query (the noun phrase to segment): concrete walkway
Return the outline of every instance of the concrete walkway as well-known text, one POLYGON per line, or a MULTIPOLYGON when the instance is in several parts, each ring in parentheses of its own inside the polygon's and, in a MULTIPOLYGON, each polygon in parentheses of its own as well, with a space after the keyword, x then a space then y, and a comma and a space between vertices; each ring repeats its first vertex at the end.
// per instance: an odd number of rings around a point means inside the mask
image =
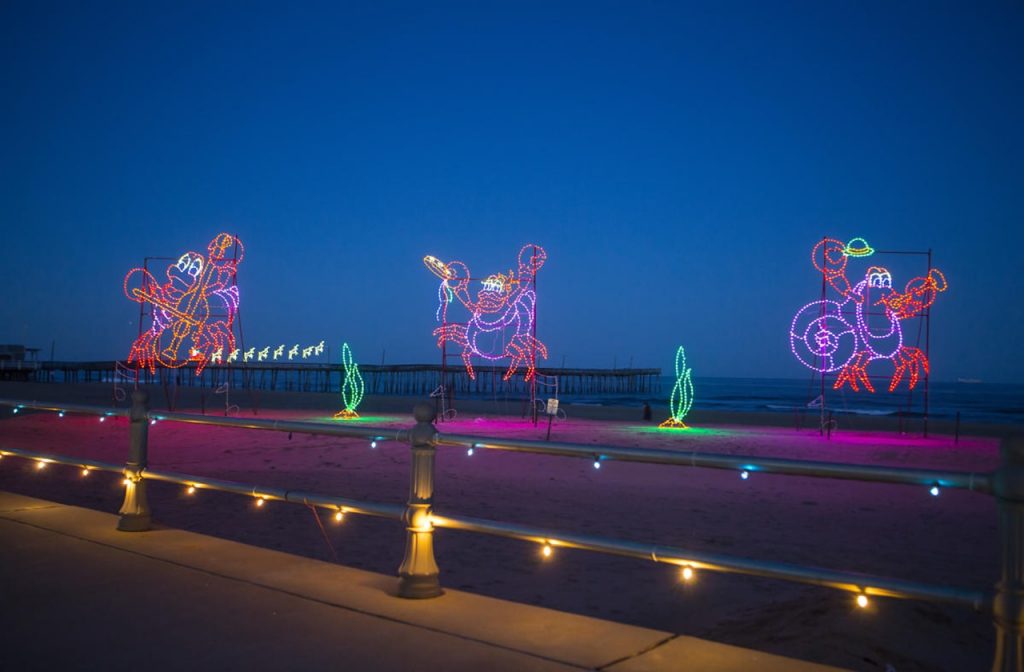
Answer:
POLYGON ((115 515, 0 492, 0 668, 7 670, 304 670, 527 671, 606 670, 613 672, 688 670, 732 672, 823 671, 831 668, 698 639, 450 590, 441 598, 414 602, 394 597, 395 578, 174 529, 159 529, 144 533, 117 533, 115 515))

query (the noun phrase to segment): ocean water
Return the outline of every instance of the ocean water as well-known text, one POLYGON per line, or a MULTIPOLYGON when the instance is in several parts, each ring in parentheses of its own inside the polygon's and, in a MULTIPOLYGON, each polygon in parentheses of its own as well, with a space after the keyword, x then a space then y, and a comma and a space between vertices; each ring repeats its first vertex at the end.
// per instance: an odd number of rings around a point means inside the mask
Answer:
MULTIPOLYGON (((810 408, 817 412, 816 401, 821 394, 820 381, 791 379, 733 378, 695 377, 693 409, 791 413, 796 409, 810 408)), ((1024 385, 975 382, 931 382, 929 386, 928 415, 935 418, 954 418, 959 411, 963 421, 1024 425, 1024 385)), ((923 380, 911 394, 902 385, 896 393, 887 393, 885 381, 873 381, 877 392, 833 390, 827 380, 825 391, 825 408, 837 414, 890 415, 899 414, 921 416, 924 410, 923 380)), ((563 395, 564 402, 580 404, 641 406, 645 403, 666 406, 675 381, 673 377, 662 376, 660 394, 563 395)))

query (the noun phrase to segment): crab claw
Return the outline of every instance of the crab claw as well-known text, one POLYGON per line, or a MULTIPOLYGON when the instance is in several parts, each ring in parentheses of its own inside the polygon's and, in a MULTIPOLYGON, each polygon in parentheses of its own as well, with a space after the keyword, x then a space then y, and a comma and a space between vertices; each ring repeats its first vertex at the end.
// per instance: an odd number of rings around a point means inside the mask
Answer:
POLYGON ((890 382, 889 391, 894 391, 901 381, 905 373, 909 370, 909 378, 908 389, 913 390, 919 379, 922 367, 926 375, 929 371, 929 364, 927 358, 919 348, 914 347, 902 346, 892 358, 896 368, 893 377, 890 382))
POLYGON ((858 385, 863 385, 865 389, 873 393, 875 391, 867 375, 866 368, 867 361, 870 361, 870 354, 866 352, 859 352, 851 363, 844 366, 833 387, 835 389, 841 389, 843 385, 848 383, 854 392, 860 391, 858 385))

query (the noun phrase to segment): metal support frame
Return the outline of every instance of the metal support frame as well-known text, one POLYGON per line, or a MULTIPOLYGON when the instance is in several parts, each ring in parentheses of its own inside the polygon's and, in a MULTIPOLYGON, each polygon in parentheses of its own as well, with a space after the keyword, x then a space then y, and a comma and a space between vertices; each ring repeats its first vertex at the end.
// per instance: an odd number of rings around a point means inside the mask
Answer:
MULTIPOLYGON (((827 373, 812 371, 809 385, 813 387, 816 377, 820 382, 819 396, 820 402, 819 433, 824 436, 827 430, 833 429, 833 423, 830 417, 826 424, 825 416, 828 397, 826 392, 829 388, 826 384, 827 373)), ((923 349, 930 366, 930 320, 931 306, 928 306, 919 314, 910 318, 919 322, 917 341, 919 347, 923 337, 924 345, 923 349)), ((922 436, 927 438, 929 430, 930 371, 930 367, 921 372, 923 400, 922 436)), ((933 268, 933 252, 930 247, 927 251, 905 250, 875 250, 874 255, 924 256, 927 260, 926 278, 933 268)), ((824 301, 828 298, 828 281, 826 272, 827 258, 826 246, 822 245, 822 280, 820 300, 824 301)), ((911 410, 914 390, 906 390, 906 411, 911 410)), ((900 427, 902 433, 903 421, 901 411, 900 427)), ((828 240, 828 236, 823 236, 822 243, 828 240)), ((824 316, 825 310, 823 303, 823 308, 820 316, 824 316)), ((877 374, 868 378, 880 378, 877 374)), ((867 315, 879 314, 868 311, 867 315)), ((843 315, 849 314, 844 310, 843 315)))

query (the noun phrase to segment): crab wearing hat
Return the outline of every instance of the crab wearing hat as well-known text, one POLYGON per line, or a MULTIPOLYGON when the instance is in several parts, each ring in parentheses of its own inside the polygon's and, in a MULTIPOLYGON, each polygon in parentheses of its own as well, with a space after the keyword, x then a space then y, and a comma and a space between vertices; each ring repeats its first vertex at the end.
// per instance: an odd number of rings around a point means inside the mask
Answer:
POLYGON ((839 389, 848 384, 855 392, 862 386, 871 392, 875 391, 867 373, 867 364, 878 359, 889 359, 895 367, 888 389, 892 393, 906 376, 909 390, 915 388, 921 373, 929 373, 929 362, 922 349, 904 344, 901 321, 919 315, 933 304, 939 293, 947 289, 946 279, 940 270, 930 268, 926 276, 913 278, 906 284, 903 293, 894 289, 891 272, 882 266, 869 265, 862 279, 852 285, 846 276, 847 263, 850 258, 870 256, 874 251, 863 238, 856 238, 847 243, 827 238, 817 244, 812 252, 812 262, 828 284, 841 295, 843 301, 823 300, 811 302, 798 311, 791 324, 790 341, 793 352, 804 365, 821 373, 840 371, 833 387, 839 389), (871 324, 873 306, 881 306, 884 319, 881 328, 871 324), (853 323, 848 319, 852 312, 853 323))
POLYGON ((546 252, 538 246, 528 243, 520 251, 517 259, 518 269, 514 272, 491 274, 484 278, 474 300, 468 291, 471 278, 468 267, 461 261, 444 262, 434 256, 426 256, 423 260, 426 267, 442 280, 438 288, 439 306, 435 317, 440 321, 447 312, 447 305, 456 298, 472 315, 465 324, 447 322, 432 332, 438 339, 438 348, 448 341, 462 347, 461 356, 470 379, 476 379, 472 361, 474 356, 493 361, 507 358, 511 362, 502 380, 509 380, 521 364, 526 364, 525 381, 534 378, 536 353, 547 359, 547 347, 533 336, 534 307, 536 300, 533 281, 537 272, 546 261, 546 252))

